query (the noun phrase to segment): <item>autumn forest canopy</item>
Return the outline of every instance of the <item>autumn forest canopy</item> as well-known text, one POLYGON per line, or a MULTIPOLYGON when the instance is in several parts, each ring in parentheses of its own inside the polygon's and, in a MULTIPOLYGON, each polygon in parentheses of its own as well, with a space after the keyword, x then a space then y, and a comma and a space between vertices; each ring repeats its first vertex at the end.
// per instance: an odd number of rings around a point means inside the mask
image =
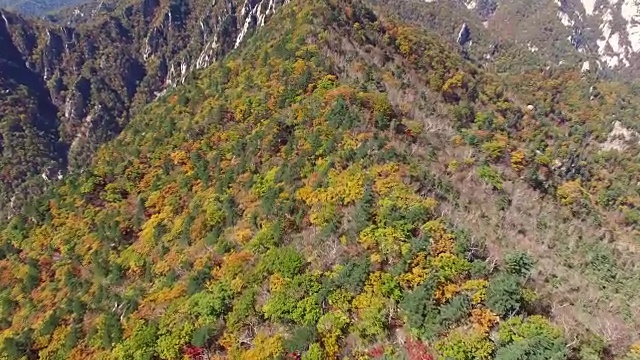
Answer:
POLYGON ((135 113, 114 139, 99 147, 86 169, 71 173, 27 202, 24 209, 4 221, 0 234, 0 358, 5 359, 474 359, 640 359, 639 266, 640 194, 637 134, 627 139, 612 138, 613 119, 630 134, 640 130, 640 87, 567 68, 497 73, 480 65, 454 43, 417 26, 401 23, 382 6, 354 0, 290 1, 236 49, 209 66, 198 70, 135 113))

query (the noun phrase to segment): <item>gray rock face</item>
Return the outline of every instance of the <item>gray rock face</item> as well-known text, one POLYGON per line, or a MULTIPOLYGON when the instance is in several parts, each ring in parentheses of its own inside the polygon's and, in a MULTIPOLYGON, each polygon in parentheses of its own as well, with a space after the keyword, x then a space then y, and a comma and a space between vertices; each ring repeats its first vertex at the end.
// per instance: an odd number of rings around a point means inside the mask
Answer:
POLYGON ((470 56, 475 59, 486 60, 497 59, 495 49, 504 50, 517 57, 527 58, 526 63, 537 66, 570 66, 579 71, 585 62, 591 62, 591 72, 606 76, 616 76, 627 79, 640 77, 640 3, 636 0, 543 0, 537 1, 517 0, 367 0, 393 13, 404 20, 436 32, 459 43, 467 43, 468 37, 461 30, 461 24, 466 23, 473 39, 473 49, 469 49, 470 56), (389 1, 394 5, 388 6, 389 1))
MULTIPOLYGON (((520 22, 522 26, 522 31, 543 33, 551 27, 562 29, 566 32, 565 38, 561 40, 570 44, 585 58, 595 59, 601 69, 620 70, 624 72, 628 70, 640 70, 640 11, 640 3, 636 0, 543 0, 531 5, 523 0, 514 1, 496 0, 464 0, 465 5, 490 24, 494 15, 498 16, 500 22, 520 22), (533 27, 533 19, 540 17, 540 13, 548 13, 556 16, 543 16, 547 23, 540 23, 533 27)), ((543 47, 539 44, 532 44, 538 48, 543 47)), ((514 34, 516 39, 519 34, 514 34)))
POLYGON ((457 37, 457 42, 460 46, 464 46, 470 42, 471 40, 471 32, 467 24, 465 22, 461 27, 457 37))

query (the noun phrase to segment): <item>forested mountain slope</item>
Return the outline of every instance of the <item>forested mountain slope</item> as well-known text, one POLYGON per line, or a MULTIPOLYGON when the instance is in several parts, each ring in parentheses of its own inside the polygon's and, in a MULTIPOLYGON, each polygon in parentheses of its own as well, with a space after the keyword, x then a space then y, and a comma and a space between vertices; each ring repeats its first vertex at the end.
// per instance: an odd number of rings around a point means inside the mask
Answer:
MULTIPOLYGON (((0 217, 5 218, 22 209, 26 199, 38 194, 51 182, 70 171, 82 171, 90 161, 96 148, 119 133, 139 107, 151 101, 168 88, 182 82, 193 70, 205 68, 239 45, 274 14, 285 0, 223 0, 207 3, 198 0, 172 1, 110 0, 81 4, 47 15, 45 19, 27 19, 1 9, 0 30, 2 34, 0 61, 11 64, 20 73, 30 73, 31 79, 21 83, 26 96, 37 98, 37 106, 7 98, 12 85, 0 92, 3 112, 21 117, 23 125, 3 134, 9 141, 0 158, 5 174, 0 181, 0 217), (39 106, 38 117, 31 109, 39 106), (25 132, 20 128, 36 128, 25 132)), ((465 50, 465 57, 489 72, 514 75, 542 68, 576 70, 603 79, 633 80, 638 74, 637 62, 640 39, 638 7, 632 0, 607 1, 568 0, 560 2, 549 0, 534 2, 517 0, 449 1, 396 0, 392 1, 370 0, 380 16, 424 28, 440 35, 446 43, 460 42, 465 50), (457 39, 463 28, 469 30, 464 37, 457 39)), ((8 129, 16 120, 0 120, 8 129)), ((12 81, 13 73, 9 73, 3 81, 12 81)))
POLYGON ((348 0, 293 1, 281 8, 264 28, 215 65, 197 71, 135 114, 118 137, 101 147, 85 172, 71 174, 13 218, 1 232, 0 271, 0 348, 5 358, 84 358, 148 359, 211 358, 265 359, 282 358, 327 359, 345 358, 560 359, 638 358, 638 268, 637 260, 637 142, 633 120, 638 108, 636 92, 620 83, 600 83, 575 71, 537 70, 513 78, 479 69, 450 44, 419 28, 382 20, 364 3, 348 0))
POLYGON ((163 91, 184 81, 193 70, 206 67, 237 46, 270 18, 283 1, 277 0, 268 2, 224 0, 214 3, 195 1, 135 1, 119 3, 108 12, 99 11, 88 15, 86 21, 77 21, 72 25, 59 25, 33 19, 28 20, 0 9, 0 61, 3 65, 0 98, 2 102, 2 136, 5 140, 0 159, 5 175, 0 182, 0 202, 3 217, 14 213, 10 204, 17 210, 21 209, 23 199, 41 192, 48 181, 69 170, 82 170, 89 162, 96 148, 119 133, 138 107, 154 99, 163 91), (20 117, 21 126, 14 126, 10 115, 20 117), (33 99, 26 104, 19 91, 33 99))

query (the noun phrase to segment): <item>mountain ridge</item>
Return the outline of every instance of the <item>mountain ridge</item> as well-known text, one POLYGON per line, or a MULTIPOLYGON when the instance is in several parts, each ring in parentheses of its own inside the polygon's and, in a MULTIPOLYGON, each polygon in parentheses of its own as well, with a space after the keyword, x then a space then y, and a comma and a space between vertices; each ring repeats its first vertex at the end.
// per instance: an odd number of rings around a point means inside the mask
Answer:
MULTIPOLYGON (((310 359, 337 358, 343 355, 377 358, 385 354, 429 359, 435 355, 489 358, 494 354, 523 353, 543 357, 567 352, 561 331, 540 315, 526 316, 535 299, 525 300, 525 283, 532 264, 525 254, 514 255, 511 270, 487 269, 482 246, 435 215, 436 180, 420 165, 429 160, 428 150, 409 153, 410 145, 429 146, 418 127, 390 104, 374 78, 360 83, 360 75, 343 79, 330 72, 332 66, 357 65, 340 57, 383 42, 389 57, 373 57, 391 68, 406 61, 434 74, 425 89, 429 98, 438 99, 442 85, 460 66, 472 72, 446 45, 410 29, 377 23, 375 14, 356 1, 306 3, 299 0, 281 9, 280 22, 255 35, 243 48, 143 109, 118 138, 100 149, 95 163, 86 173, 71 175, 36 208, 14 219, 2 234, 9 240, 1 265, 3 285, 19 296, 13 301, 3 292, 2 350, 10 357, 180 358, 215 357, 266 359, 290 356, 310 359), (530 327, 542 346, 532 346, 510 335, 530 327), (499 344, 489 339, 489 332, 501 316, 505 317, 499 344), (7 272, 18 258, 23 259, 16 274, 7 272), (330 65, 320 51, 333 53, 330 65), (423 49, 430 52, 419 58, 412 56, 423 49), (411 36, 409 51, 401 44, 411 36), (512 311, 523 314, 507 320, 512 311)), ((465 91, 454 90, 446 95, 452 102, 468 97, 465 91)))
MULTIPOLYGON (((88 164, 97 146, 118 134, 127 123, 131 112, 154 99, 167 88, 182 82, 194 70, 204 68, 238 45, 247 33, 262 25, 284 1, 234 1, 226 0, 213 5, 190 1, 173 4, 159 1, 137 1, 89 3, 73 7, 48 17, 46 21, 22 18, 4 11, 1 16, 12 43, 6 45, 18 49, 31 72, 35 72, 45 80, 49 100, 43 100, 58 109, 54 120, 46 121, 52 127, 45 132, 58 133, 52 138, 32 140, 58 150, 49 154, 32 155, 38 165, 30 166, 29 174, 10 177, 0 189, 2 204, 9 204, 18 183, 29 183, 28 188, 17 192, 40 193, 47 181, 67 172, 80 170, 88 164), (187 33, 198 34, 191 40, 183 34, 187 33)), ((595 73, 598 77, 628 80, 635 70, 632 65, 613 70, 603 63, 614 58, 633 65, 631 48, 615 54, 605 51, 594 34, 589 16, 604 13, 604 2, 597 8, 572 2, 541 2, 532 10, 517 2, 507 3, 498 1, 464 2, 402 0, 394 3, 372 1, 382 13, 422 26, 438 33, 452 43, 463 24, 469 28, 470 42, 464 46, 473 61, 493 71, 511 73, 543 67, 567 67, 595 73), (549 34, 542 36, 537 29, 539 20, 534 15, 539 11, 550 16, 558 14, 548 27, 549 34), (523 25, 535 31, 518 32, 504 27, 518 21, 518 14, 524 14, 523 25), (576 9, 574 14, 585 21, 567 23, 565 18, 570 9, 576 9), (497 28, 491 25, 494 18, 497 28)), ((606 5, 627 17, 628 33, 633 33, 632 5, 626 0, 606 5)), ((41 81, 33 80, 33 86, 43 92, 41 81)), ((13 203, 19 209, 28 194, 13 203)), ((607 38, 621 32, 616 24, 616 33, 609 28, 607 38)), ((618 36, 619 40, 633 43, 632 38, 618 36)))
MULTIPOLYGON (((324 0, 312 3, 296 0, 280 8, 271 22, 237 46, 239 32, 225 39, 231 49, 214 64, 195 71, 133 114, 116 137, 99 147, 91 164, 67 176, 11 218, 0 234, 0 348, 8 358, 253 358, 432 358, 623 358, 637 358, 639 265, 636 237, 640 228, 638 141, 639 89, 622 82, 606 81, 577 67, 547 67, 500 55, 502 64, 521 71, 500 72, 475 59, 472 49, 456 46, 455 36, 388 20, 383 15, 398 10, 358 1, 324 0)), ((9 60, 22 69, 29 69, 15 56, 9 60)), ((107 20, 101 29, 120 29, 107 20)), ((245 13, 258 12, 254 2, 245 13)), ((162 10, 154 20, 168 18, 162 10)))

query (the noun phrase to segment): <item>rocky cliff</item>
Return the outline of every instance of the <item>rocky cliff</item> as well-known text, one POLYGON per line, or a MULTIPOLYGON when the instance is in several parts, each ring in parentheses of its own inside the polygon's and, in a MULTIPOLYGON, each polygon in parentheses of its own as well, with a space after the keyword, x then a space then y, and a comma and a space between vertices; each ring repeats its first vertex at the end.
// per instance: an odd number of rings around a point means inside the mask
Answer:
POLYGON ((146 0, 119 4, 106 13, 98 11, 103 5, 90 4, 76 9, 68 17, 59 17, 57 23, 28 19, 6 11, 0 11, 0 62, 4 76, 3 91, 0 97, 6 113, 9 109, 37 131, 10 126, 12 120, 2 115, 3 138, 27 138, 31 140, 11 143, 3 147, 2 163, 18 165, 5 167, 0 192, 0 203, 6 205, 17 192, 37 192, 46 182, 70 169, 80 169, 89 162, 97 146, 120 132, 136 109, 161 95, 168 88, 184 82, 192 71, 206 67, 243 42, 258 27, 262 26, 286 0, 215 0, 211 2, 146 0), (41 179, 29 185, 29 190, 21 189, 26 179, 41 179), (95 10, 86 15, 86 8, 95 10), (22 90, 26 95, 18 96, 22 90))

